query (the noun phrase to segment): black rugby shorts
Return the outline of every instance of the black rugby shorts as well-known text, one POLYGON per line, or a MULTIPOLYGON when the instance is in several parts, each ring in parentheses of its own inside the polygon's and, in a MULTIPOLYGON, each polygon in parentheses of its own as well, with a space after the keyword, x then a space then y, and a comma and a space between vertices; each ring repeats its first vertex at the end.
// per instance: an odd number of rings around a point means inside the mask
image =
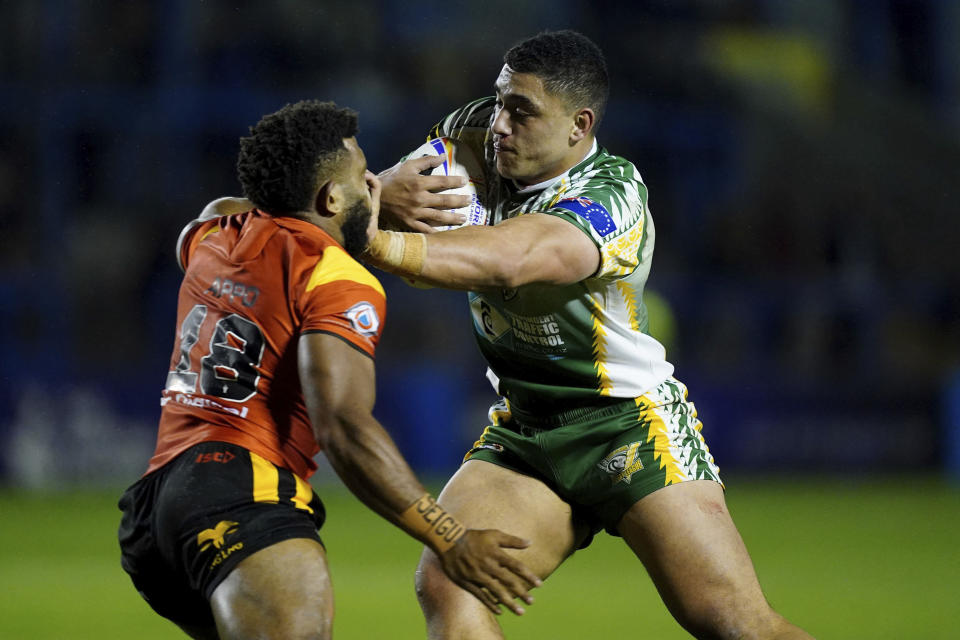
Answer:
POLYGON ((287 539, 308 538, 320 541, 318 532, 326 517, 322 502, 306 481, 239 446, 218 442, 205 442, 190 448, 168 464, 135 483, 120 498, 119 507, 123 513, 118 535, 122 554, 121 563, 139 592, 157 613, 179 624, 194 626, 208 626, 214 624, 207 598, 241 560, 257 551, 287 539))

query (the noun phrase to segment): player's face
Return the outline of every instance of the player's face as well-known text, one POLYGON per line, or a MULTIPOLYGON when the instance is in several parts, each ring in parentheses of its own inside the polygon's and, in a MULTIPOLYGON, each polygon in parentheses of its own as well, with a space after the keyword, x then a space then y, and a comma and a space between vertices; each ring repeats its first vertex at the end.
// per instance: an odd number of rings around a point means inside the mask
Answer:
POLYGON ((370 228, 376 229, 376 223, 373 219, 373 214, 378 203, 378 190, 374 189, 371 180, 372 174, 368 171, 365 157, 355 138, 349 138, 344 141, 349 154, 343 173, 345 191, 352 200, 347 207, 340 229, 343 236, 343 247, 351 256, 356 257, 365 249, 371 236, 370 228))
POLYGON ((366 248, 369 243, 368 228, 370 224, 372 213, 367 203, 359 199, 348 207, 344 221, 340 228, 343 238, 343 248, 350 256, 357 258, 366 248))
POLYGON ((497 102, 491 127, 498 173, 523 185, 535 184, 560 175, 573 166, 583 157, 581 149, 575 148, 572 136, 576 126, 575 118, 576 110, 570 108, 559 98, 546 90, 541 79, 534 74, 514 72, 505 64, 495 84, 497 102))
POLYGON ((373 208, 373 196, 368 179, 367 160, 355 137, 344 139, 344 145, 348 151, 348 156, 340 174, 342 182, 347 191, 357 198, 365 201, 368 208, 373 208))

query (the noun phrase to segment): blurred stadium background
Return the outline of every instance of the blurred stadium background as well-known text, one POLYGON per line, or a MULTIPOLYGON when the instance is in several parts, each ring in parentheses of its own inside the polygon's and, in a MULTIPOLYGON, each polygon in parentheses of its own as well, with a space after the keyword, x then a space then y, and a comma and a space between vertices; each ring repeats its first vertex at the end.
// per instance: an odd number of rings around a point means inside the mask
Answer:
MULTIPOLYGON (((233 169, 238 137, 263 114, 302 98, 331 99, 361 112, 360 142, 374 171, 384 169, 419 144, 434 121, 472 97, 488 93, 507 46, 544 28, 577 28, 595 39, 608 55, 613 85, 610 108, 598 134, 601 145, 636 162, 649 188, 659 237, 651 282, 654 327, 695 400, 714 454, 732 482, 730 502, 777 605, 824 638, 957 638, 960 559, 951 539, 960 525, 960 5, 951 0, 551 0, 444 3, 391 0, 237 2, 14 0, 0 6, 0 401, 0 592, 0 638, 115 638, 136 627, 146 637, 178 637, 141 604, 116 565, 114 498, 142 471, 153 445, 159 398, 173 342, 178 273, 172 250, 179 229, 211 198, 239 192, 233 169)), ((385 275, 390 310, 378 359, 378 413, 419 473, 438 482, 452 471, 482 425, 490 396, 461 293, 417 291, 385 275)), ((328 471, 316 478, 343 514, 327 536, 357 546, 356 529, 370 529, 372 552, 345 553, 337 579, 341 637, 420 637, 408 576, 417 548, 351 504, 328 471), (362 596, 389 574, 403 583, 372 602, 362 596), (348 619, 372 620, 372 607, 387 620, 381 634, 348 619), (391 625, 395 599, 414 629, 391 625)), ((516 638, 594 637, 662 618, 662 638, 680 637, 636 562, 611 540, 560 572, 537 606, 555 610, 516 630, 516 638), (589 603, 577 587, 584 583, 605 596, 589 603)))

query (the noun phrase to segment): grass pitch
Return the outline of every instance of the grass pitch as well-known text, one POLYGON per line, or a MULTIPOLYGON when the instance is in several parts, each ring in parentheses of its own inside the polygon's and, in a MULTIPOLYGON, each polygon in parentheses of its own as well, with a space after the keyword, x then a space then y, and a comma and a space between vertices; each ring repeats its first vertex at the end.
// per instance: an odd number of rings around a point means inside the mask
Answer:
MULTIPOLYGON (((929 476, 896 478, 792 479, 728 478, 728 503, 750 550, 766 594, 778 610, 820 638, 885 640, 945 640, 960 637, 960 556, 956 542, 960 524, 960 489, 929 476)), ((115 533, 119 514, 115 506, 120 489, 49 494, 0 490, 0 640, 162 639, 183 637, 173 625, 153 614, 138 596, 119 566, 115 533)), ((505 613, 502 618, 507 637, 540 640, 638 637, 668 640, 690 637, 670 618, 640 564, 620 540, 601 534, 590 548, 574 555, 536 594, 537 601, 521 619, 505 613)), ((399 640, 424 638, 424 626, 413 595, 412 576, 420 546, 364 508, 337 484, 319 488, 328 509, 328 523, 321 532, 328 549, 337 603, 335 636, 341 640, 376 638, 399 640)))

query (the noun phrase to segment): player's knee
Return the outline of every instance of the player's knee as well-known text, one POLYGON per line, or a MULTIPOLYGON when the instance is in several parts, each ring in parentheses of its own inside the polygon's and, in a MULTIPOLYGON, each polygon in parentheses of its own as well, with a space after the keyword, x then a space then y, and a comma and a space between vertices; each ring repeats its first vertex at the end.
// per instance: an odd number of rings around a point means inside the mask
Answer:
POLYGON ((417 598, 424 613, 428 616, 443 609, 444 605, 460 590, 446 575, 438 557, 432 552, 425 550, 421 557, 415 576, 415 587, 417 598))
POLYGON ((331 598, 315 599, 307 598, 278 602, 227 601, 214 599, 211 603, 220 638, 256 638, 266 640, 329 640, 332 636, 332 626, 334 614, 333 602, 331 598))
POLYGON ((761 640, 777 636, 779 628, 785 621, 765 603, 761 606, 747 607, 726 603, 711 602, 707 600, 674 612, 677 621, 696 638, 704 640, 761 640))
POLYGON ((276 636, 278 638, 295 638, 298 640, 330 640, 332 637, 332 618, 325 618, 320 625, 312 625, 292 630, 289 634, 284 634, 276 636))
POLYGON ((237 638, 256 638, 268 640, 329 640, 332 636, 332 615, 317 616, 315 611, 312 615, 302 615, 295 612, 284 617, 279 616, 270 622, 260 620, 245 624, 245 623, 220 625, 220 637, 237 638))

